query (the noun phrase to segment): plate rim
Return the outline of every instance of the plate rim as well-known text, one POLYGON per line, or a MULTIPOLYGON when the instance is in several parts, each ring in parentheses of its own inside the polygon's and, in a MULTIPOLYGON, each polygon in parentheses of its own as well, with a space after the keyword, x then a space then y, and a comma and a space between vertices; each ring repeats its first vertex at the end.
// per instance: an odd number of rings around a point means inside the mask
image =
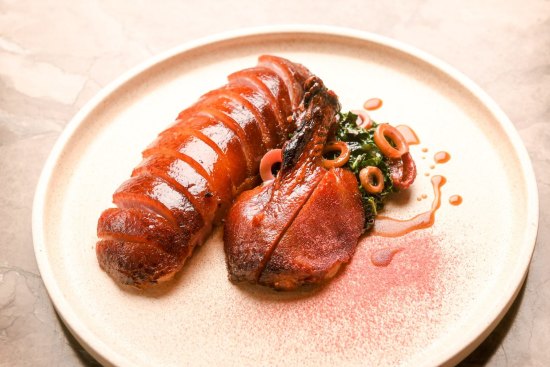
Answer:
POLYGON ((452 365, 458 363, 479 345, 494 329, 502 319, 516 298, 525 280, 536 243, 539 218, 539 205, 538 190, 535 175, 528 152, 512 122, 494 100, 480 87, 463 73, 436 57, 415 47, 388 37, 373 33, 350 28, 335 26, 302 24, 300 25, 276 25, 238 29, 215 34, 187 42, 153 56, 122 74, 104 87, 78 111, 65 127, 53 147, 44 165, 35 190, 32 208, 32 231, 34 252, 40 274, 50 298, 56 311, 72 334, 85 349, 102 364, 115 365, 126 365, 129 361, 119 353, 97 338, 86 326, 71 307, 70 303, 65 298, 55 278, 48 256, 44 233, 44 213, 46 196, 50 182, 55 172, 55 167, 66 146, 86 117, 104 100, 134 78, 156 65, 181 54, 213 44, 233 40, 244 39, 251 36, 288 35, 295 33, 344 37, 365 42, 370 42, 402 52, 430 65, 458 82, 483 104, 499 123, 505 134, 516 150, 526 187, 527 207, 525 221, 528 225, 523 241, 524 245, 529 245, 519 263, 513 269, 512 286, 494 302, 494 308, 483 313, 488 324, 480 323, 463 335, 461 340, 468 340, 455 350, 438 359, 432 357, 424 361, 434 365, 452 365), (499 310, 495 316, 495 309, 499 310))

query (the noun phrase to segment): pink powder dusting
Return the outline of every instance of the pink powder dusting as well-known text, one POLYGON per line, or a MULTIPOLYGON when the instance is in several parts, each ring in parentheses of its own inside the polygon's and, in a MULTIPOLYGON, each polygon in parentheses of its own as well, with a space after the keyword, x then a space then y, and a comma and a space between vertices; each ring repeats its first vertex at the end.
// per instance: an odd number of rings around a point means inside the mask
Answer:
MULTIPOLYGON (((266 332, 284 337, 300 335, 311 349, 331 357, 341 361, 360 359, 367 355, 376 358, 382 358, 377 353, 388 355, 393 364, 404 358, 407 348, 413 350, 418 330, 423 328, 424 339, 432 324, 437 324, 436 314, 441 307, 441 299, 444 288, 439 275, 446 265, 442 264, 443 258, 440 251, 440 239, 435 238, 424 230, 396 238, 366 236, 360 242, 351 263, 324 287, 292 295, 267 291, 256 294, 261 304, 253 318, 264 325, 266 332), (372 253, 389 248, 402 251, 386 267, 375 266, 371 261, 372 253)), ((423 338, 415 343, 426 343, 423 338)))

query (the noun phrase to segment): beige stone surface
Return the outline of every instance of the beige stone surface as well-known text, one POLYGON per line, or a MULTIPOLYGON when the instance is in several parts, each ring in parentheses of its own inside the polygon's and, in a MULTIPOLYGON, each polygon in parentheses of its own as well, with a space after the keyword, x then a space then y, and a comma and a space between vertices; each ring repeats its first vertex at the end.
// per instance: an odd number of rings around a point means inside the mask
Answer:
POLYGON ((56 139, 72 116, 97 92, 121 73, 151 56, 178 44, 223 31, 262 25, 310 23, 344 26, 376 33, 409 43, 442 59, 469 76, 500 104, 516 126, 530 154, 537 177, 540 199, 540 218, 537 244, 525 286, 505 318, 483 344, 463 362, 463 366, 550 366, 550 275, 548 271, 550 229, 550 2, 531 0, 484 1, 416 0, 399 2, 337 1, 168 1, 148 2, 91 0, 87 1, 26 1, 0 0, 0 359, 0 366, 63 366, 96 365, 95 361, 81 348, 56 316, 40 277, 33 253, 31 219, 33 193, 43 164, 56 139))

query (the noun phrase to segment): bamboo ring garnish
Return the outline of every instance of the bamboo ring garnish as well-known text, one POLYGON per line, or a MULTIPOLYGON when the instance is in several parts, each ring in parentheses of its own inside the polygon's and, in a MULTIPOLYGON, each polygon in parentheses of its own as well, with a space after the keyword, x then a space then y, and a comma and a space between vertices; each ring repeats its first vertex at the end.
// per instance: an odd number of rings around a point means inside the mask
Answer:
POLYGON ((408 153, 409 149, 408 145, 405 139, 401 133, 394 127, 386 123, 377 126, 374 135, 374 141, 382 153, 389 158, 395 159, 400 158, 403 154, 408 153), (393 147, 388 140, 388 137, 394 145, 393 147))
POLYGON ((360 182, 363 188, 369 193, 373 194, 377 194, 382 192, 384 188, 384 179, 383 175, 381 171, 378 167, 372 166, 367 166, 361 170, 359 174, 360 182))
POLYGON ((267 182, 265 181, 270 181, 275 179, 275 177, 272 170, 274 165, 282 162, 282 149, 274 149, 267 152, 262 158, 260 162, 260 174, 262 181, 267 182))
POLYGON ((350 156, 350 150, 348 146, 345 142, 341 141, 333 141, 335 142, 330 142, 325 145, 323 149, 323 154, 334 152, 339 152, 339 155, 332 159, 326 159, 324 157, 322 163, 325 168, 329 169, 335 167, 341 167, 345 165, 348 161, 350 156))

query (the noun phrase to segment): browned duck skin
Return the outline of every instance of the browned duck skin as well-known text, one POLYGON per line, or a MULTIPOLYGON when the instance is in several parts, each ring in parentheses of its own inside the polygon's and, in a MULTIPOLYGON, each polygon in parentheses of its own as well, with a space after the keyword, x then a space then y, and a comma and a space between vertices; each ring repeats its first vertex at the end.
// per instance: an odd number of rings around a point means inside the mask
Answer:
POLYGON ((312 74, 304 67, 276 56, 260 56, 258 66, 231 74, 227 85, 204 95, 197 103, 181 112, 173 126, 165 130, 143 153, 144 161, 132 172, 132 177, 121 185, 112 197, 117 207, 105 210, 98 221, 97 233, 99 238, 96 248, 96 253, 100 266, 119 283, 132 285, 139 288, 172 278, 191 254, 194 247, 203 242, 215 224, 221 222, 236 195, 258 183, 258 163, 268 149, 280 147, 297 127, 287 119, 298 107, 304 93, 304 82, 312 74))
POLYGON ((350 260, 362 232, 364 217, 357 180, 351 172, 340 168, 325 169, 322 164, 322 152, 330 130, 335 126, 340 106, 334 93, 326 89, 320 79, 313 77, 306 82, 306 92, 301 109, 295 113, 298 129, 294 135, 283 147, 283 162, 275 180, 240 195, 228 213, 224 231, 224 246, 230 279, 235 282, 244 281, 265 285, 281 290, 292 290, 304 284, 316 284, 334 276, 342 264, 350 260))

